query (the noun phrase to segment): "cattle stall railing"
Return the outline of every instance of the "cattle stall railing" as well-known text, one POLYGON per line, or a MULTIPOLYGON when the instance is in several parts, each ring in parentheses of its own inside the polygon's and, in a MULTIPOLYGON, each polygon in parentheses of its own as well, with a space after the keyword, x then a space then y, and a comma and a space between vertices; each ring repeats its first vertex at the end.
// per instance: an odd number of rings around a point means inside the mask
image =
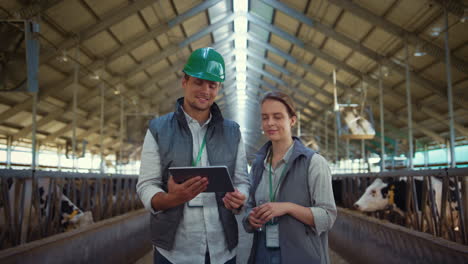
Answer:
POLYGON ((337 174, 333 175, 333 186, 335 199, 338 206, 351 209, 357 210, 356 206, 367 215, 386 220, 413 230, 431 234, 434 236, 462 244, 468 244, 467 229, 468 168, 448 168, 435 170, 404 170, 375 173, 337 174), (365 197, 367 202, 376 199, 380 199, 380 208, 367 210, 355 204, 361 197, 365 197), (385 202, 384 208, 381 203, 385 202))
POLYGON ((405 263, 414 264, 439 263, 448 264, 455 264, 468 263, 468 246, 450 241, 431 235, 397 225, 384 220, 373 218, 349 209, 338 208, 338 217, 332 229, 329 233, 329 244, 330 248, 344 258, 348 263, 371 264, 401 264, 405 263))
POLYGON ((142 208, 142 205, 136 194, 137 175, 82 173, 46 171, 18 170, 0 169, 0 249, 4 249, 47 237, 76 228, 142 208))

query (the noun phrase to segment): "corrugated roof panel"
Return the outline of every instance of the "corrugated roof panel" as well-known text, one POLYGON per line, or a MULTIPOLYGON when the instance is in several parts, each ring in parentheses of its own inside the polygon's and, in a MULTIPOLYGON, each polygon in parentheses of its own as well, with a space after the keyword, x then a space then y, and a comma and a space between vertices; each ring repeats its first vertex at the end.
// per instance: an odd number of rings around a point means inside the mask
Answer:
POLYGON ((353 51, 352 49, 347 46, 346 46, 335 40, 330 38, 328 38, 321 50, 321 51, 338 59, 343 62, 353 51))
POLYGON ((156 15, 157 9, 153 6, 157 4, 153 4, 141 10, 140 12, 144 20, 148 25, 150 27, 155 27, 159 25, 163 24, 166 22, 164 17, 158 17, 158 15, 156 15))
POLYGON ((155 1, 155 3, 151 6, 154 13, 159 20, 160 21, 168 21, 176 17, 176 14, 171 3, 173 2, 170 0, 158 0, 160 1, 155 1))
POLYGON ((205 12, 202 12, 184 21, 182 24, 187 35, 191 36, 199 31, 205 27, 208 26, 209 21, 208 23, 207 17, 205 12))
POLYGON ((88 0, 83 0, 84 2, 88 4, 91 8, 98 16, 102 18, 104 16, 109 15, 113 12, 120 10, 126 7, 129 3, 129 1, 125 0, 102 0, 98 1, 88 0))
POLYGON ((142 84, 146 81, 148 80, 148 79, 147 75, 143 72, 140 72, 138 73, 126 80, 126 83, 131 86, 135 87, 142 84))
POLYGON ((109 63, 107 67, 109 69, 113 72, 115 73, 122 74, 128 71, 134 67, 136 65, 135 64, 130 56, 126 55, 125 55, 109 63))
POLYGON ((142 44, 142 45, 135 49, 130 52, 131 54, 136 60, 141 62, 142 61, 149 56, 157 53, 161 51, 160 50, 154 40, 150 40, 142 44))
POLYGON ((273 8, 270 6, 258 0, 251 0, 249 3, 249 10, 252 14, 256 15, 269 22, 272 21, 273 8))
POLYGON ((124 42, 128 41, 128 40, 140 35, 146 32, 146 30, 145 26, 139 16, 135 15, 132 15, 115 25, 114 25, 110 28, 113 33, 118 39, 119 41, 124 42))
POLYGON ((86 47, 87 49, 92 50, 93 54, 98 55, 107 55, 114 50, 120 46, 118 44, 114 39, 107 31, 104 31, 100 33, 84 41, 83 41, 82 45, 86 47))
POLYGON ((273 24, 279 28, 291 34, 291 35, 295 35, 296 31, 297 31, 300 24, 300 22, 292 17, 280 11, 276 11, 275 14, 274 22, 273 24))
POLYGON ((95 18, 80 4, 78 0, 65 0, 48 9, 46 13, 54 22, 58 23, 59 26, 67 31, 75 32, 79 32, 80 30, 97 22, 95 18))
MULTIPOLYGON (((55 70, 51 67, 45 64, 44 64, 39 67, 39 69, 40 73, 38 77, 40 85, 43 86, 47 86, 56 83, 65 77, 64 74, 61 73, 55 70)), ((38 88, 41 89, 41 88, 42 87, 38 88)))
POLYGON ((181 14, 189 10, 189 9, 202 2, 201 0, 185 1, 187 0, 172 0, 172 3, 173 1, 175 7, 178 14, 181 14))

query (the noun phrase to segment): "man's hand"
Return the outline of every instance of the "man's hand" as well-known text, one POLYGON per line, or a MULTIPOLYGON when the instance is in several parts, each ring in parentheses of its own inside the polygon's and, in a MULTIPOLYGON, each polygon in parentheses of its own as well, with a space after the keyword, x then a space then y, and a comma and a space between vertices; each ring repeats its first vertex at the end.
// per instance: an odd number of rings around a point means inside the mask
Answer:
POLYGON ((223 197, 223 201, 226 208, 230 210, 237 209, 241 207, 244 203, 246 198, 246 196, 240 192, 237 189, 233 192, 225 193, 227 194, 223 197))
POLYGON ((196 197, 199 194, 207 189, 208 183, 208 179, 205 177, 199 177, 201 176, 194 177, 180 184, 179 184, 174 181, 172 175, 168 180, 168 193, 169 197, 173 199, 179 204, 181 204, 189 201, 196 197))
POLYGON ((175 207, 191 200, 195 197, 200 193, 206 190, 208 183, 208 179, 204 177, 197 176, 190 179, 180 184, 176 183, 171 176, 168 180, 168 193, 160 192, 153 196, 151 202, 154 210, 164 210, 175 207))

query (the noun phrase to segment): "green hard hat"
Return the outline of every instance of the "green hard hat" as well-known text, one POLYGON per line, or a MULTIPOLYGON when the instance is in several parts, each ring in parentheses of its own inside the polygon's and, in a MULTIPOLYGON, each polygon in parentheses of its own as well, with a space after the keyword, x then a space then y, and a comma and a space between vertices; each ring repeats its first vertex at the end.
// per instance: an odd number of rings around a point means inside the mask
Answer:
POLYGON ((224 82, 225 78, 225 67, 224 60, 221 54, 220 54, 211 47, 196 49, 190 56, 183 70, 187 74, 194 77, 206 80, 218 82, 224 82))

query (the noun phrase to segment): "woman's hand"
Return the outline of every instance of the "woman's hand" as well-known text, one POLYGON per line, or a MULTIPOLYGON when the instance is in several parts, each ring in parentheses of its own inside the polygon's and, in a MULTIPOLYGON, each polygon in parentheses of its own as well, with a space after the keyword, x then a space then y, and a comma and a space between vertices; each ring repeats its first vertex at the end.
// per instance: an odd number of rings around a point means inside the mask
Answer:
POLYGON ((257 229, 261 228, 264 224, 265 222, 255 217, 255 214, 253 210, 249 213, 248 220, 250 224, 253 228, 257 229))
POLYGON ((285 202, 270 202, 261 205, 252 209, 251 213, 249 216, 249 222, 252 215, 252 217, 253 221, 258 223, 259 220, 262 225, 264 224, 273 218, 288 214, 289 206, 290 208, 289 203, 285 202))

